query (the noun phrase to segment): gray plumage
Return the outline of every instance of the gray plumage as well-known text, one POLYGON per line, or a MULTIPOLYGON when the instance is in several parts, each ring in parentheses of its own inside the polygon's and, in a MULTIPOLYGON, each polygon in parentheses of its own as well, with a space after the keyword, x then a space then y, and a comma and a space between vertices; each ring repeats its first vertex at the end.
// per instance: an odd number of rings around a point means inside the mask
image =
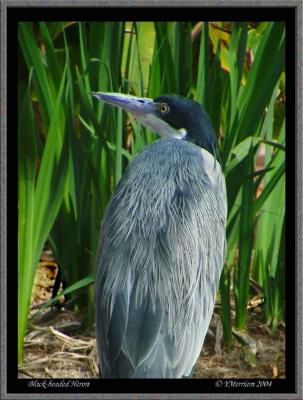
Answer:
POLYGON ((97 262, 97 272, 95 286, 95 296, 97 339, 98 350, 101 358, 102 378, 177 378, 189 376, 199 356, 211 318, 225 253, 226 194, 224 178, 219 164, 211 154, 197 146, 184 140, 168 138, 159 140, 148 146, 130 163, 119 183, 107 208, 103 222, 97 262))

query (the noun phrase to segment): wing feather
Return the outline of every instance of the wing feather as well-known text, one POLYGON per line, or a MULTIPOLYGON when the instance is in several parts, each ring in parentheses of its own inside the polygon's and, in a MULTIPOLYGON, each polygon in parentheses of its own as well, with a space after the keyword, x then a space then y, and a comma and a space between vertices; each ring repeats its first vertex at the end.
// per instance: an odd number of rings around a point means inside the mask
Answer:
POLYGON ((132 296, 130 302, 130 306, 125 337, 123 346, 123 350, 130 360, 135 369, 149 356, 156 344, 158 339, 159 333, 162 323, 164 314, 159 301, 158 300, 154 311, 152 307, 151 303, 148 299, 137 308, 134 306, 135 302, 134 295, 135 297, 135 290, 133 290, 132 296))

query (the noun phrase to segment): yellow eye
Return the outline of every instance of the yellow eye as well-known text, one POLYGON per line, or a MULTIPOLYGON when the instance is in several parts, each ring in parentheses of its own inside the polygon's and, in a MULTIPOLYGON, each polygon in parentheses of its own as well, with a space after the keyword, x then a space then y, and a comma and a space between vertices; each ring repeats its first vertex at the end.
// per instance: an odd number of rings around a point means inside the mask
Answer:
POLYGON ((160 105, 160 112, 163 114, 167 114, 169 111, 169 106, 165 103, 164 103, 160 105))

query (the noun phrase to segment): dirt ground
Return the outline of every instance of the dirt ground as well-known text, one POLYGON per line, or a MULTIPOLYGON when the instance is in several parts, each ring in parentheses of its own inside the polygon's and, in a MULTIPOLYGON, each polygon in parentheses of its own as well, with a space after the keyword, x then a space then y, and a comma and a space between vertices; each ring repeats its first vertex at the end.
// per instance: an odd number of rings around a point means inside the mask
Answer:
MULTIPOLYGON (((98 378, 98 360, 94 330, 78 335, 81 324, 81 314, 62 308, 47 309, 31 326, 25 339, 24 362, 19 368, 19 378, 80 378, 89 379, 98 378)), ((219 305, 216 305, 215 310, 203 348, 194 371, 193 378, 269 378, 285 378, 285 336, 284 327, 280 326, 273 336, 262 320, 262 306, 255 308, 250 313, 246 332, 234 332, 230 351, 222 343, 222 328, 219 316, 219 305)), ((56 271, 56 265, 45 254, 37 271, 32 300, 32 309, 31 314, 36 311, 37 305, 49 298, 56 271)))

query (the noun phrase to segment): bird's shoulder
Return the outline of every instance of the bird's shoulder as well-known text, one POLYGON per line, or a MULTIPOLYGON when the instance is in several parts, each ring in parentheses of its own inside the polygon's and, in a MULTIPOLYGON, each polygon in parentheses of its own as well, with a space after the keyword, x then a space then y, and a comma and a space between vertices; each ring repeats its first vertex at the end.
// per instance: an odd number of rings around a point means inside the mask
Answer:
POLYGON ((149 157, 153 158, 155 155, 160 159, 164 157, 177 161, 187 161, 195 159, 199 160, 201 157, 200 147, 188 141, 180 139, 170 138, 164 138, 160 139, 145 147, 138 157, 141 158, 149 157))
POLYGON ((130 174, 137 174, 139 175, 151 173, 150 174, 168 175, 175 174, 176 171, 180 170, 185 171, 190 171, 198 177, 207 174, 221 173, 221 167, 217 160, 213 157, 211 153, 188 141, 179 139, 166 138, 158 140, 147 146, 137 155, 135 157, 129 165, 126 171, 126 176, 130 174))
POLYGON ((120 186, 125 186, 150 183, 150 189, 159 185, 164 186, 164 182, 168 183, 167 188, 169 188, 169 182, 173 185, 176 181, 189 183, 193 189, 200 191, 201 185, 206 189, 211 191, 216 195, 222 191, 224 197, 226 197, 225 182, 221 167, 218 161, 206 150, 192 143, 185 140, 167 138, 158 140, 147 146, 135 157, 129 165, 122 178, 120 186))

